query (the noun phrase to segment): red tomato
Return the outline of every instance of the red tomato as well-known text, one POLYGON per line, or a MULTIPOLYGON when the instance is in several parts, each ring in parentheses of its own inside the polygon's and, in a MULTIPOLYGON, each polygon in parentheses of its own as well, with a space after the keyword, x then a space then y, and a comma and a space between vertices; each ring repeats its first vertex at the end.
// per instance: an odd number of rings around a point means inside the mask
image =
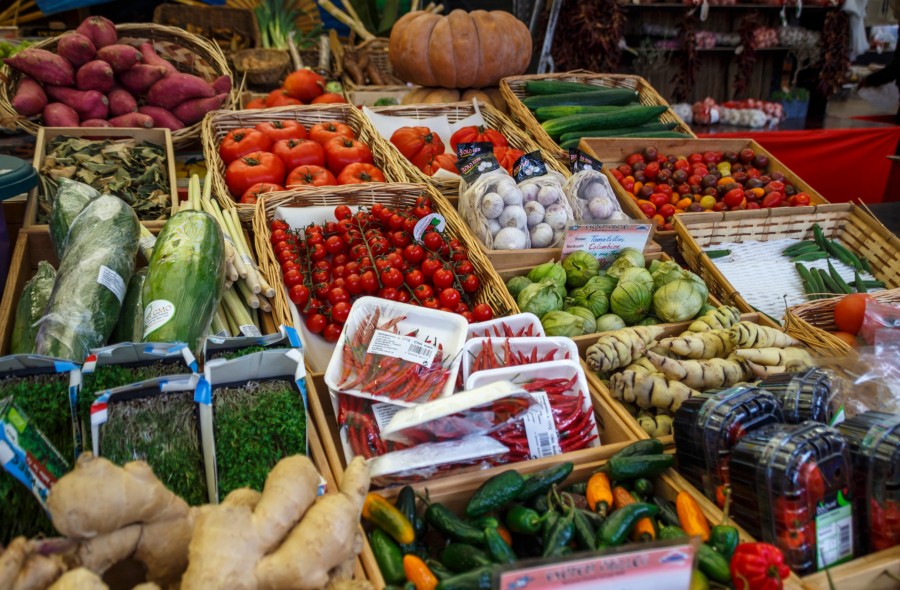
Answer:
POLYGON ((355 139, 356 135, 348 125, 335 121, 331 122, 318 123, 312 126, 309 131, 309 138, 319 143, 324 146, 330 140, 336 137, 342 137, 350 139, 355 139))
POLYGON ((423 285, 425 280, 424 274, 420 270, 416 269, 417 270, 412 270, 406 273, 405 277, 405 281, 406 285, 412 289, 414 289, 421 285, 423 285))
POLYGON ((285 92, 283 88, 276 88, 268 93, 265 99, 265 106, 270 107, 278 106, 278 102, 284 99, 289 98, 285 92))
POLYGON ((460 304, 460 292, 453 288, 445 288, 440 292, 439 299, 442 306, 454 309, 460 304))
POLYGON ((834 321, 839 330, 845 332, 855 335, 858 333, 863 323, 867 302, 874 300, 870 295, 864 294, 850 294, 843 297, 837 303, 834 310, 834 321))
POLYGON ((378 295, 381 298, 389 300, 396 301, 399 299, 399 292, 397 288, 391 287, 385 287, 379 290, 378 295))
POLYGON ((325 247, 329 254, 338 254, 343 251, 345 246, 343 242, 340 237, 336 236, 331 236, 325 240, 325 247))
POLYGON ((810 203, 810 196, 806 193, 800 192, 790 198, 790 206, 808 206, 810 203))
POLYGON ((284 187, 278 184, 264 182, 262 183, 258 183, 250 187, 241 197, 240 202, 246 204, 255 204, 259 197, 264 193, 284 190, 284 187))
POLYGON ((650 195, 649 201, 655 205, 658 209, 664 205, 669 204, 670 198, 666 195, 661 192, 657 192, 650 195))
POLYGON ((241 157, 256 152, 263 151, 267 151, 271 148, 272 142, 270 138, 263 133, 252 128, 238 128, 228 132, 219 145, 219 154, 226 166, 241 157))
POLYGON ((360 283, 363 290, 368 293, 372 293, 377 291, 379 287, 377 276, 375 274, 373 270, 368 270, 360 275, 360 283))
POLYGON ((342 330, 342 326, 335 323, 328 323, 321 334, 326 341, 326 342, 333 343, 337 342, 340 338, 342 330))
POLYGON ((489 305, 485 303, 480 303, 473 308, 472 313, 474 320, 478 322, 490 321, 493 317, 493 311, 489 305))
POLYGON ((493 146, 498 147, 508 146, 507 140, 503 134, 498 131, 481 126, 468 126, 459 129, 451 136, 450 141, 451 149, 456 152, 458 143, 473 143, 490 142, 493 146))
POLYGON ((308 134, 306 129, 301 123, 291 120, 273 120, 273 121, 259 124, 255 126, 255 129, 263 133, 269 137, 273 143, 283 139, 306 139, 308 134))
POLYGON ((389 287, 396 288, 402 285, 404 281, 404 278, 401 272, 397 268, 388 267, 381 272, 380 277, 381 282, 384 287, 389 287))
POLYGON ((344 279, 345 283, 344 286, 351 295, 357 295, 362 292, 362 288, 359 274, 355 273, 352 273, 345 275, 344 279))
POLYGON ((249 110, 266 108, 266 103, 265 99, 261 98, 254 98, 247 102, 243 107, 245 110, 249 110))
POLYGON ((393 246, 400 248, 404 248, 408 245, 410 245, 411 237, 408 232, 404 231, 397 231, 392 233, 390 239, 393 246))
POLYGON ((319 96, 312 100, 310 104, 332 104, 347 103, 346 99, 342 95, 334 93, 326 93, 319 96))
POLYGON ((356 140, 340 137, 336 137, 328 141, 324 146, 326 166, 332 173, 339 175, 343 170, 347 166, 354 163, 362 163, 373 164, 373 159, 372 154, 368 147, 356 140))
POLYGON ((287 287, 291 288, 296 285, 299 285, 303 283, 303 277, 301 273, 297 270, 290 270, 284 274, 284 281, 287 287))
POLYGON ((427 284, 423 284, 418 286, 413 289, 413 293, 417 299, 421 301, 428 298, 433 296, 433 288, 427 284))
POLYGON ((340 205, 336 207, 334 212, 336 219, 340 220, 349 219, 352 215, 352 211, 348 206, 344 205, 340 205))
POLYGON ((332 319, 336 322, 341 324, 345 323, 350 312, 351 306, 348 302, 339 302, 332 307, 332 319))
POLYGON ((433 251, 439 250, 445 243, 443 238, 438 232, 432 231, 428 231, 423 237, 423 243, 426 249, 433 251))
POLYGON ((439 259, 433 258, 428 258, 422 262, 421 269, 426 278, 433 279, 433 275, 438 271, 442 269, 443 263, 439 259))
POLYGON ((308 102, 318 97, 324 93, 325 82, 324 78, 312 70, 306 69, 301 69, 293 72, 286 77, 283 86, 285 93, 291 97, 304 102, 308 102))
POLYGON ((297 254, 291 250, 282 250, 277 253, 277 257, 280 263, 285 263, 289 261, 293 261, 297 259, 297 254))
POLYGON ((457 272, 464 275, 474 272, 474 265, 468 260, 462 260, 455 265, 457 272))
POLYGON ((277 219, 270 222, 270 230, 275 231, 279 229, 286 230, 290 229, 289 224, 282 220, 277 219))
POLYGON ((282 160, 287 170, 292 170, 300 166, 324 166, 325 160, 325 155, 323 147, 314 141, 307 139, 284 139, 276 142, 273 146, 271 151, 282 160))
POLYGON ((311 333, 316 334, 321 333, 324 329, 327 323, 327 320, 323 314, 319 313, 308 315, 305 322, 306 327, 311 333))
POLYGON ((285 168, 282 160, 273 154, 265 152, 254 152, 231 162, 226 169, 226 184, 233 196, 241 195, 254 185, 261 183, 283 184, 285 177, 285 168))
POLYGON ((452 271, 442 268, 436 271, 435 271, 432 277, 432 282, 435 287, 441 289, 447 288, 454 284, 454 276, 452 271))
POLYGON ((365 183, 374 182, 385 182, 385 178, 381 170, 373 165, 361 162, 347 165, 341 172, 337 178, 337 183, 340 185, 365 183))
POLYGON ((440 305, 439 301, 432 296, 421 300, 422 306, 427 308, 434 309, 439 309, 440 305))
POLYGON ((723 203, 730 208, 739 207, 746 204, 746 199, 744 195, 744 190, 741 188, 737 188, 727 192, 722 199, 723 203))
POLYGON ((397 301, 403 303, 411 303, 412 298, 410 293, 406 288, 398 289, 398 294, 397 301))
POLYGON ((498 163, 511 174, 512 173, 512 169, 517 160, 524 155, 523 151, 507 147, 500 146, 502 147, 495 147, 493 151, 498 163))
POLYGON ((468 274, 461 280, 461 284, 463 289, 466 293, 473 293, 477 292, 480 287, 480 281, 475 274, 468 274))
POLYGON ((675 214, 676 209, 673 205, 669 204, 665 204, 658 208, 657 213, 666 219, 670 217, 675 214))
POLYGON ((457 156, 448 153, 438 154, 433 156, 429 154, 413 159, 412 162, 420 171, 429 176, 435 175, 440 168, 458 175, 456 166, 457 156))
POLYGON ((350 297, 349 293, 346 289, 339 287, 334 287, 329 290, 327 297, 328 302, 333 306, 338 303, 344 301, 344 302, 349 301, 350 297))
POLYGON ((768 208, 780 206, 784 201, 784 195, 780 192, 770 192, 763 198, 762 203, 762 208, 768 208))
POLYGON ((404 248, 403 256, 406 261, 412 264, 416 264, 422 261, 426 255, 424 249, 421 245, 415 244, 410 244, 404 248))
POLYGON ((294 188, 306 186, 332 186, 337 184, 335 177, 330 171, 320 166, 310 166, 300 166, 292 170, 288 176, 285 184, 289 188, 294 188))
POLYGON ((303 310, 309 300, 310 294, 309 290, 305 285, 299 284, 291 288, 289 292, 290 300, 301 310, 303 310))
POLYGON ((422 126, 408 127, 400 127, 392 134, 390 141, 404 157, 411 161, 421 158, 434 157, 445 152, 445 147, 439 136, 427 127, 422 126))

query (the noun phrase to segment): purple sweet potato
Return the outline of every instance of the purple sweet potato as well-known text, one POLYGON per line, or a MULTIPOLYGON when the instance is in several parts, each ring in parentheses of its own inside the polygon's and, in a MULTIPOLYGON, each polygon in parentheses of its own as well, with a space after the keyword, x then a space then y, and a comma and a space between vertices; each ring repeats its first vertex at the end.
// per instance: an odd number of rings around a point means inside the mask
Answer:
POLYGON ((76 68, 92 60, 96 53, 96 48, 88 37, 76 32, 71 32, 63 35, 58 39, 56 53, 68 60, 76 68))
POLYGON ((76 31, 90 39, 96 49, 117 43, 118 35, 115 24, 111 21, 103 17, 97 16, 92 16, 87 18, 77 27, 76 31))
POLYGON ((115 127, 135 127, 152 128, 154 125, 152 117, 146 114, 136 113, 130 113, 109 119, 110 124, 115 127))
POLYGON ((20 81, 15 95, 12 99, 11 103, 16 112, 21 115, 27 117, 33 116, 41 113, 48 102, 46 94, 40 84, 34 80, 28 77, 23 77, 20 81))
POLYGON ((115 44, 106 46, 98 50, 96 56, 97 58, 110 64, 113 70, 118 74, 131 68, 142 61, 143 58, 140 51, 134 47, 127 45, 115 44))
POLYGON ((119 84, 134 95, 142 95, 146 93, 152 85, 164 77, 169 71, 165 68, 161 66, 138 64, 130 69, 119 74, 118 78, 119 84))
POLYGON ((232 89, 232 78, 228 75, 223 75, 218 78, 212 82, 212 86, 216 94, 229 93, 232 89))
POLYGON ((211 85, 199 77, 183 73, 171 73, 151 87, 147 95, 147 103, 155 106, 159 106, 170 110, 188 100, 198 98, 210 98, 216 95, 211 85))
POLYGON ((139 107, 138 112, 150 116, 153 120, 153 126, 159 128, 167 128, 173 131, 177 131, 185 126, 183 122, 179 120, 176 116, 166 109, 148 105, 139 107))
POLYGON ((186 124, 190 125, 200 121, 207 113, 221 107, 228 93, 223 93, 213 97, 190 99, 180 104, 173 110, 173 114, 186 124))
POLYGON ((80 127, 90 127, 101 128, 112 127, 113 125, 108 121, 104 119, 89 119, 81 122, 80 127))
POLYGON ((46 91, 49 97, 54 100, 62 103, 74 109, 78 114, 81 119, 95 119, 99 118, 104 119, 108 116, 108 99, 100 92, 96 90, 83 91, 69 88, 54 86, 47 86, 46 91))
POLYGON ((151 44, 145 42, 139 47, 142 54, 144 64, 165 67, 170 73, 176 73, 177 69, 174 64, 163 58, 158 55, 151 44))
POLYGON ((103 93, 109 92, 115 82, 114 73, 111 66, 107 62, 100 60, 92 60, 80 67, 76 73, 76 87, 80 90, 96 90, 103 93))
POLYGON ((64 58, 49 51, 30 47, 23 50, 14 56, 3 60, 7 65, 20 71, 38 81, 47 84, 61 86, 72 86, 75 82, 75 73, 72 64, 64 58))
POLYGON ((60 102, 54 102, 45 106, 43 110, 43 122, 46 127, 79 127, 79 117, 76 111, 70 107, 60 102))
POLYGON ((137 111, 137 101, 128 91, 118 86, 114 86, 107 95, 109 103, 110 115, 115 116, 120 116, 137 111))

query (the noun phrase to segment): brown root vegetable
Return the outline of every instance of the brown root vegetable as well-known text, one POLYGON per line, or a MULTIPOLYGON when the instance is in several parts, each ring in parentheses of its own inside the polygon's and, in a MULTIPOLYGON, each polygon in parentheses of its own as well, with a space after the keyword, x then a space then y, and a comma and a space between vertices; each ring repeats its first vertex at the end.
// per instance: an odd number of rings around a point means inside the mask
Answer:
POLYGON ((667 358, 650 351, 646 351, 645 355, 663 374, 668 380, 681 382, 684 386, 700 391, 717 388, 730 387, 746 379, 747 375, 744 367, 736 360, 715 358, 706 360, 679 360, 667 358))
POLYGON ((748 322, 741 321, 731 327, 729 331, 731 339, 736 347, 743 348, 763 348, 776 347, 780 348, 801 346, 802 343, 785 333, 777 329, 748 322))
POLYGON ((137 111, 137 102, 133 95, 123 88, 114 85, 107 95, 109 103, 110 115, 114 116, 118 116, 137 111))
POLYGON ((232 89, 232 81, 231 76, 227 75, 223 75, 218 78, 211 83, 212 87, 216 94, 229 93, 232 89))
POLYGON ((228 94, 224 93, 213 97, 207 98, 199 98, 187 100, 179 105, 172 111, 175 116, 186 124, 190 125, 200 121, 208 112, 218 109, 225 101, 228 94))
POLYGON ((23 116, 29 117, 41 113, 44 108, 48 103, 48 99, 42 86, 34 80, 28 77, 23 77, 19 82, 16 93, 12 99, 11 103, 16 112, 23 116))
POLYGON ((113 44, 98 49, 96 56, 99 60, 105 61, 110 64, 112 68, 117 74, 126 71, 141 62, 143 58, 141 52, 136 48, 128 45, 118 44, 113 44))
POLYGON ((114 126, 105 119, 89 119, 81 122, 80 127, 106 128, 114 126))
POLYGON ((119 127, 152 128, 154 125, 153 118, 148 115, 137 112, 132 112, 109 119, 109 123, 114 127, 119 127))
POLYGON ((146 93, 152 85, 164 77, 169 72, 165 67, 152 65, 138 64, 119 74, 118 79, 120 85, 134 95, 142 95, 146 93))
POLYGON ((36 80, 45 84, 61 86, 72 86, 75 82, 75 73, 72 64, 64 58, 54 53, 41 49, 30 47, 19 52, 15 56, 3 59, 8 66, 20 71, 36 80))
POLYGON ((641 326, 637 327, 625 328, 604 333, 597 342, 589 347, 586 352, 586 362, 592 370, 600 372, 612 371, 630 364, 642 356, 648 344, 657 338, 664 330, 656 326, 641 326))
POLYGON ((73 66, 78 67, 92 60, 95 55, 97 50, 89 38, 77 32, 70 32, 59 37, 56 50, 57 54, 71 62, 73 66))
POLYGON ((118 39, 118 35, 115 24, 111 21, 103 17, 97 16, 92 16, 87 18, 77 27, 76 32, 88 37, 96 48, 99 49, 116 43, 118 39))
POLYGON ((46 590, 108 590, 108 586, 104 583, 101 578, 94 573, 84 568, 77 568, 64 574, 46 590))
POLYGON ((50 98, 73 108, 78 114, 81 119, 105 119, 109 113, 109 102, 106 96, 96 90, 83 91, 70 88, 51 86, 46 86, 46 92, 50 98))
POLYGON ((180 73, 173 73, 155 83, 150 89, 147 95, 147 103, 156 106, 172 109, 188 100, 198 98, 210 98, 215 96, 215 92, 210 84, 198 77, 190 74, 180 73))
POLYGON ((663 375, 659 373, 648 374, 630 370, 625 370, 614 374, 610 377, 610 390, 615 398, 624 402, 634 404, 645 410, 655 408, 676 411, 684 401, 698 392, 675 380, 669 380, 663 375))
POLYGON ((76 87, 80 90, 96 90, 103 93, 108 93, 115 83, 113 68, 106 62, 101 60, 92 60, 81 66, 76 73, 76 87))
POLYGON ((167 128, 174 131, 184 128, 184 123, 168 110, 158 107, 147 105, 138 107, 138 112, 150 116, 153 120, 153 126, 159 128, 167 128))
POLYGON ((370 62, 366 68, 365 73, 368 78, 371 85, 378 86, 382 86, 386 84, 377 66, 374 62, 370 62))
POLYGON ((158 55, 150 43, 144 43, 140 46, 140 50, 143 57, 144 64, 164 67, 171 73, 176 73, 177 69, 172 63, 158 55))
POLYGON ((16 537, 0 556, 0 589, 44 589, 65 571, 65 565, 59 557, 41 555, 41 541, 28 540, 23 537, 16 537))
POLYGON ((78 127, 80 119, 77 112, 69 106, 59 102, 46 104, 42 112, 44 125, 50 127, 78 127))

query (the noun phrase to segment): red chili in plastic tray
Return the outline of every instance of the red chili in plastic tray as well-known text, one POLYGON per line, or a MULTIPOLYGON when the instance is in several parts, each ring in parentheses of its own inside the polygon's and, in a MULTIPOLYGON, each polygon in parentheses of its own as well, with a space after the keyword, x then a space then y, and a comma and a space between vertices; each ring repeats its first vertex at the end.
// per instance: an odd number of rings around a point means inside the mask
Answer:
POLYGON ((338 410, 338 427, 347 427, 347 434, 350 447, 354 455, 360 455, 368 459, 406 448, 408 446, 392 441, 383 441, 372 409, 373 401, 348 395, 339 395, 338 410))
MULTIPOLYGON (((494 347, 494 343, 489 336, 473 361, 470 373, 507 366, 517 366, 557 360, 569 359, 570 355, 567 350, 563 356, 557 358, 558 354, 562 353, 562 350, 554 349, 539 357, 537 352, 538 346, 533 347, 530 354, 510 351, 509 339, 503 339, 503 344, 499 346, 499 353, 494 347)), ((533 327, 529 326, 529 330, 533 327)))

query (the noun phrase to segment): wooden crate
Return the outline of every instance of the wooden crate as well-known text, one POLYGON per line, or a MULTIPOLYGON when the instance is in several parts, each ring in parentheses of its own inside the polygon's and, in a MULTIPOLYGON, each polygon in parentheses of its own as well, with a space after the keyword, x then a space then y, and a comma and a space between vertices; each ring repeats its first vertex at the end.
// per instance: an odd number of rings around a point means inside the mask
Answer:
MULTIPOLYGON (((604 163, 604 170, 625 213, 636 219, 648 219, 634 200, 611 174, 611 170, 623 164, 628 156, 649 146, 656 146, 660 154, 682 156, 709 151, 734 151, 738 153, 743 149, 748 148, 759 154, 765 154, 769 159, 769 172, 781 172, 785 177, 785 181, 793 185, 800 191, 809 194, 812 205, 829 203, 824 197, 754 140, 750 139, 652 139, 648 138, 634 139, 608 139, 588 138, 582 140, 580 146, 582 150, 604 163)), ((671 241, 674 237, 674 230, 658 231, 654 235, 661 241, 671 241)))
MULTIPOLYGON (((900 585, 897 579, 900 575, 900 545, 889 549, 853 560, 849 562, 829 569, 828 571, 835 588, 842 590, 896 590, 900 585)), ((830 590, 828 578, 824 571, 801 578, 803 582, 815 590, 830 590)))
MULTIPOLYGON (((39 127, 37 135, 33 164, 34 168, 40 172, 49 142, 60 136, 85 137, 100 139, 133 139, 139 142, 145 141, 163 146, 166 154, 171 200, 178 199, 177 181, 174 150, 170 130, 161 128, 146 129, 134 128, 91 128, 39 127)), ((37 224, 37 218, 39 205, 38 200, 39 187, 29 193, 23 224, 25 228, 49 232, 48 224, 37 224)), ((140 222, 149 229, 161 229, 165 223, 165 219, 144 221, 140 222)))
POLYGON ((900 287, 900 240, 870 215, 855 205, 847 203, 720 213, 694 213, 677 216, 675 225, 679 250, 690 268, 702 277, 709 287, 721 300, 730 302, 744 312, 754 312, 752 305, 734 288, 704 251, 713 245, 724 242, 765 241, 783 238, 812 239, 812 224, 819 223, 828 239, 839 239, 851 250, 864 256, 870 263, 876 277, 891 289, 900 287))

